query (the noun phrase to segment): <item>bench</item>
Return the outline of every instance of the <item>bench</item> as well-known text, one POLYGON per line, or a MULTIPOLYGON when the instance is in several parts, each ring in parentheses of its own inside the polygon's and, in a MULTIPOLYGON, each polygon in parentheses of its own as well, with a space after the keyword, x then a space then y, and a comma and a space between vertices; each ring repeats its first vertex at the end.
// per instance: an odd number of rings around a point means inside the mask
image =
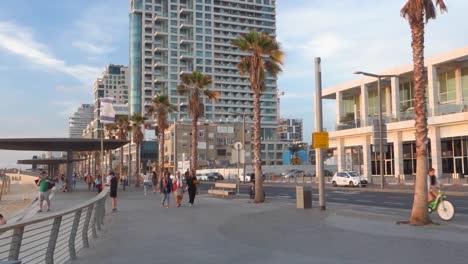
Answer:
POLYGON ((215 183, 215 186, 213 186, 217 189, 212 189, 208 190, 208 194, 219 195, 223 196, 223 197, 236 194, 237 184, 233 183, 215 183))

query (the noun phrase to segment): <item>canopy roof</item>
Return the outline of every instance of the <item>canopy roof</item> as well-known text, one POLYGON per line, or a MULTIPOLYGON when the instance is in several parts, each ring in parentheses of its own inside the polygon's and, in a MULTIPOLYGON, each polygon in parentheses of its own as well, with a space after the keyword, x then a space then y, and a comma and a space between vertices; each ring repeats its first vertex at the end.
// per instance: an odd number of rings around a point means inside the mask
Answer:
MULTIPOLYGON (((29 159, 19 160, 18 159, 17 164, 49 164, 47 165, 56 164, 64 164, 68 162, 66 158, 52 158, 50 159, 29 159)), ((70 160, 74 162, 78 161, 82 161, 84 159, 72 159, 74 160, 70 160)))
MULTIPOLYGON (((0 149, 7 150, 30 151, 71 151, 75 152, 84 151, 99 151, 101 148, 101 139, 68 138, 10 138, 8 139, 0 139, 0 149)), ((104 150, 109 150, 116 149, 123 146, 129 142, 124 140, 105 139, 103 142, 104 150)))

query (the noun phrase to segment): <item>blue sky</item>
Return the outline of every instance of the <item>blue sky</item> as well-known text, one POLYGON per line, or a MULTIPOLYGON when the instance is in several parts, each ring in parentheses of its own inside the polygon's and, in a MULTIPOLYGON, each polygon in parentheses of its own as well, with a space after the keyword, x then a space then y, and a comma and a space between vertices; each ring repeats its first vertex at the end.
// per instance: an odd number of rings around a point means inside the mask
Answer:
MULTIPOLYGON (((109 63, 128 64, 128 0, 49 0, 45 1, 21 0, 1 0, 0 5, 0 89, 1 96, 0 111, 0 122, 4 124, 0 130, 0 138, 15 137, 66 137, 68 132, 68 116, 82 103, 92 102, 92 83, 109 63)), ((377 72, 411 62, 410 33, 408 23, 399 16, 399 11, 406 1, 402 0, 338 0, 330 1, 308 0, 277 0, 277 14, 278 38, 287 54, 283 73, 279 79, 279 88, 286 93, 281 99, 281 116, 304 118, 305 137, 308 141, 313 128, 314 57, 320 56, 322 60, 324 89, 356 78, 351 72, 358 70, 377 72)), ((426 55, 429 56, 468 45, 468 30, 464 22, 468 5, 467 0, 446 0, 450 12, 439 16, 437 20, 429 23, 426 38, 426 55)), ((14 152, 0 151, 0 167, 13 166, 18 158, 27 158, 31 156, 31 152, 14 152)), ((333 127, 335 111, 333 102, 325 102, 325 127, 333 127)))

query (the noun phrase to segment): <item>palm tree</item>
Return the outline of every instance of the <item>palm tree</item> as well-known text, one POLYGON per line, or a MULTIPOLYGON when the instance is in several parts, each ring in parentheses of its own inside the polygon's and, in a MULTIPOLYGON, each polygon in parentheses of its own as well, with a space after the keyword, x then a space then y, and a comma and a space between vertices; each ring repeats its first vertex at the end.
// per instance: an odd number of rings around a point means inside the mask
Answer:
POLYGON ((140 150, 144 137, 142 126, 145 126, 147 118, 143 117, 140 113, 136 113, 130 117, 130 121, 132 122, 131 126, 132 128, 133 140, 136 145, 136 156, 135 177, 135 187, 139 187, 139 182, 140 182, 138 178, 140 174, 140 150))
POLYGON ((159 162, 158 169, 159 169, 158 174, 158 184, 160 178, 163 174, 164 170, 164 135, 165 131, 169 126, 167 119, 167 115, 175 110, 175 107, 171 104, 167 95, 156 95, 152 100, 152 105, 149 109, 147 115, 152 118, 156 115, 155 119, 156 123, 155 129, 158 136, 159 143, 158 152, 158 164, 159 162))
POLYGON ((411 29, 412 39, 411 43, 413 55, 413 76, 415 99, 415 114, 416 146, 416 173, 414 199, 411 216, 409 222, 412 225, 425 225, 431 223, 428 212, 427 205, 427 180, 426 147, 428 142, 427 137, 428 130, 427 127, 427 117, 425 95, 426 80, 424 70, 424 42, 425 24, 431 19, 436 19, 436 7, 437 5, 442 13, 447 10, 443 0, 435 0, 435 6, 432 0, 408 0, 401 11, 401 15, 408 20, 411 29))
MULTIPOLYGON (((106 137, 109 139, 113 139, 117 130, 117 127, 115 123, 107 123, 104 128, 106 137)), ((109 166, 108 171, 112 170, 112 155, 111 150, 108 150, 107 152, 108 158, 108 162, 109 166)))
POLYGON ((203 95, 212 100, 219 100, 219 92, 208 89, 207 86, 212 85, 212 81, 211 76, 205 75, 198 71, 187 74, 182 75, 181 82, 177 88, 178 95, 187 95, 189 98, 189 110, 192 117, 191 138, 191 154, 190 169, 196 173, 197 165, 197 148, 198 120, 200 117, 204 116, 205 110, 204 104, 201 100, 201 96, 203 95))
MULTIPOLYGON (((117 119, 115 124, 117 129, 116 132, 118 139, 123 140, 127 140, 128 134, 131 128, 129 123, 128 116, 119 116, 117 119)), ((122 177, 124 173, 124 167, 123 162, 124 164, 123 157, 123 145, 120 149, 120 156, 119 177, 122 177)))
POLYGON ((261 152, 260 131, 261 127, 260 110, 260 96, 265 91, 266 85, 265 86, 266 73, 276 77, 281 70, 284 54, 278 42, 267 35, 263 33, 259 33, 255 31, 251 31, 250 33, 244 34, 237 39, 233 40, 231 44, 247 54, 241 60, 238 65, 241 75, 249 75, 250 84, 253 91, 254 100, 253 104, 254 112, 254 170, 256 179, 255 184, 255 203, 264 202, 264 197, 261 166, 261 152))

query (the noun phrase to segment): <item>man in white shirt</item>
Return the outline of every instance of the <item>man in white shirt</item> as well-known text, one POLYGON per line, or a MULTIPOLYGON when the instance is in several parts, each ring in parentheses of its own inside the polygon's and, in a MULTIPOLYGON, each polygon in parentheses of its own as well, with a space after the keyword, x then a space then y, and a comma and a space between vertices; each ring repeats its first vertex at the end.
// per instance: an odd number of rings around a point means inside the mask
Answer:
POLYGON ((144 194, 146 197, 148 189, 151 182, 151 175, 150 173, 146 173, 143 177, 144 190, 144 194))

